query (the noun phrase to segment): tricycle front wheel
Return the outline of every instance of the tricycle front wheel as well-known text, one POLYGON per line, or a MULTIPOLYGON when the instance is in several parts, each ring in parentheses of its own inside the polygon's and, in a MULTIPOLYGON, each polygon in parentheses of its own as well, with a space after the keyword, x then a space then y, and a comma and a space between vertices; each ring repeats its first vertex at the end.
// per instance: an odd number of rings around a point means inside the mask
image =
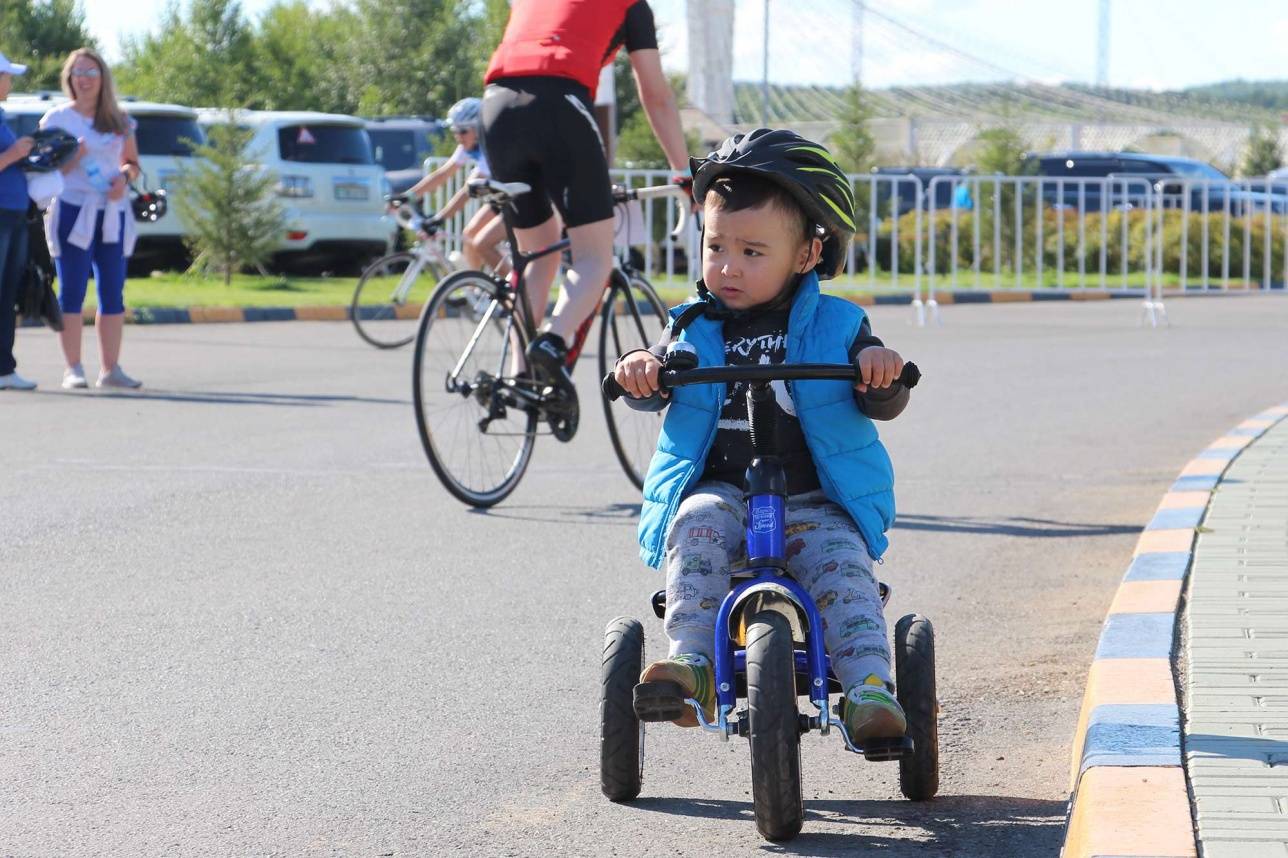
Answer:
POLYGON ((787 618, 775 611, 766 610, 755 614, 747 628, 746 671, 753 802, 757 826, 761 834, 770 841, 790 840, 800 832, 803 820, 800 756, 800 724, 798 715, 793 638, 787 618))

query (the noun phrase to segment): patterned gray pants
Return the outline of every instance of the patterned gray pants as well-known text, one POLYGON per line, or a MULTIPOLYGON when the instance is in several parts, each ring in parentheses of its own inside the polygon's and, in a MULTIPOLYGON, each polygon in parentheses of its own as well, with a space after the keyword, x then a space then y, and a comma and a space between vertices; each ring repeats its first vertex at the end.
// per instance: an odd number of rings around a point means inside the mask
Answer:
MULTIPOLYGON (((885 682, 891 681, 886 625, 872 564, 863 538, 849 514, 819 491, 790 496, 786 504, 786 557, 789 574, 804 586, 819 608, 834 673, 846 690, 875 673, 885 682)), ((681 503, 668 537, 666 558, 667 604, 664 627, 670 641, 670 656, 696 652, 713 659, 715 621, 718 608, 729 591, 731 565, 745 559, 745 505, 741 489, 725 482, 706 481, 698 483, 681 503)))

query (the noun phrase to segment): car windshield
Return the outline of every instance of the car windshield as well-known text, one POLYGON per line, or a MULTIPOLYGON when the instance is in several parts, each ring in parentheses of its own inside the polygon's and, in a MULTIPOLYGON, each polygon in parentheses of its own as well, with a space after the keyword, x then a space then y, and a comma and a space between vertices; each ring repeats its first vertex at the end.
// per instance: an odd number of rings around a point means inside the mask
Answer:
POLYGON ((364 129, 346 125, 308 124, 287 125, 278 130, 279 149, 282 160, 308 163, 373 164, 372 151, 368 135, 364 129))
POLYGON ((142 115, 133 117, 137 123, 136 138, 140 155, 175 156, 191 156, 193 146, 204 143, 204 134, 194 119, 182 116, 169 116, 142 115))
POLYGON ((411 169, 419 166, 417 155, 415 136, 411 130, 368 130, 372 145, 374 158, 388 171, 411 169))

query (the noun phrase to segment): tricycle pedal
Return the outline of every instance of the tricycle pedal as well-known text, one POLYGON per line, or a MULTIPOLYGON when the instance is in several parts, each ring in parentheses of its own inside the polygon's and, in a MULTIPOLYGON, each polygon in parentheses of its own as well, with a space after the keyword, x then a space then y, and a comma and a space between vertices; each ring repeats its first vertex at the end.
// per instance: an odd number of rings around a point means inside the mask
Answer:
POLYGON ((685 701, 687 696, 679 683, 672 681, 653 681, 637 684, 634 689, 633 707, 637 717, 642 721, 651 722, 674 721, 684 716, 691 709, 685 701))
POLYGON ((862 749, 865 759, 872 762, 893 761, 898 760, 913 753, 914 749, 914 743, 911 737, 904 736, 896 738, 874 739, 869 740, 863 744, 862 749))

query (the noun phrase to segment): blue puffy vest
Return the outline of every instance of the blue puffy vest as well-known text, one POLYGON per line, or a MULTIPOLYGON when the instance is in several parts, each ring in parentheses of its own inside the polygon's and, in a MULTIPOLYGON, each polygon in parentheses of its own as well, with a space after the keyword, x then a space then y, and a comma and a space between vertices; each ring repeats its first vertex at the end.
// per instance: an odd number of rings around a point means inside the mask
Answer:
MULTIPOLYGON (((824 492, 854 519, 874 560, 880 558, 889 544, 885 534, 894 519, 893 466, 874 425, 857 407, 851 382, 814 380, 791 382, 791 395, 824 492)), ((638 532, 642 558, 650 567, 658 568, 664 559, 667 535, 682 499, 699 479, 716 436, 720 410, 727 395, 727 384, 683 386, 674 390, 644 485, 644 498, 638 532)), ((786 362, 849 363, 848 349, 857 336, 865 316, 863 309, 839 297, 821 295, 817 276, 812 273, 803 278, 789 314, 786 362)), ((701 366, 719 366, 725 363, 722 322, 699 316, 678 337, 696 346, 701 366)), ((683 306, 671 310, 673 320, 684 310, 683 306)))

